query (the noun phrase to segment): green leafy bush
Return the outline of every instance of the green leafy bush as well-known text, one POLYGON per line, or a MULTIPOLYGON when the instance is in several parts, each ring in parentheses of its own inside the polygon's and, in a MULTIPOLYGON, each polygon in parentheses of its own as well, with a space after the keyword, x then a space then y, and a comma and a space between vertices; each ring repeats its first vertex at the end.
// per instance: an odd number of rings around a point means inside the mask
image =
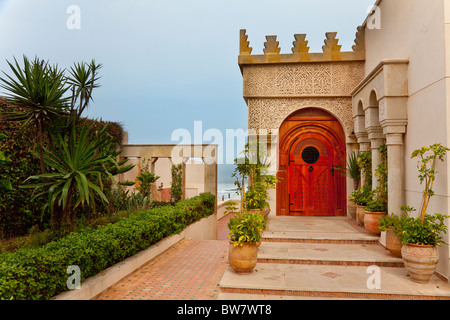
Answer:
POLYGON ((250 243, 259 242, 261 239, 261 233, 265 228, 267 223, 267 219, 259 213, 255 213, 245 212, 247 213, 240 214, 235 217, 230 219, 228 226, 230 233, 229 238, 234 244, 234 246, 241 246, 245 243, 250 243))
POLYGON ((449 217, 448 215, 436 214, 432 215, 428 214, 423 219, 419 218, 414 218, 410 217, 402 221, 401 230, 399 233, 402 243, 406 244, 406 243, 422 245, 440 245, 444 242, 441 234, 447 234, 447 228, 445 224, 444 220, 449 217))
POLYGON ((356 205, 365 206, 370 202, 373 197, 373 191, 370 186, 366 185, 361 188, 355 191, 351 194, 350 198, 353 199, 356 205))
POLYGON ((66 282, 69 276, 66 272, 68 265, 78 265, 81 269, 81 281, 147 248, 151 245, 170 235, 179 233, 188 225, 212 214, 215 207, 215 196, 206 193, 194 198, 181 201, 174 206, 165 206, 133 214, 113 224, 101 226, 96 229, 86 229, 82 231, 71 233, 63 238, 36 249, 20 249, 10 253, 0 254, 0 299, 11 300, 9 299, 29 300, 48 299, 66 290, 66 282))

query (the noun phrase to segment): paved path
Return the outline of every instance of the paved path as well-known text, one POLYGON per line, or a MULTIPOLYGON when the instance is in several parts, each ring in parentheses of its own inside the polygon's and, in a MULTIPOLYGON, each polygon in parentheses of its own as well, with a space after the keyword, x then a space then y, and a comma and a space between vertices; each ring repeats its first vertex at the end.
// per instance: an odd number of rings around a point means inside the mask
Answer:
POLYGON ((227 241, 221 240, 207 240, 203 241, 183 240, 152 260, 99 295, 95 300, 216 300, 219 293, 219 283, 227 266, 227 260, 226 256, 228 245, 227 241))

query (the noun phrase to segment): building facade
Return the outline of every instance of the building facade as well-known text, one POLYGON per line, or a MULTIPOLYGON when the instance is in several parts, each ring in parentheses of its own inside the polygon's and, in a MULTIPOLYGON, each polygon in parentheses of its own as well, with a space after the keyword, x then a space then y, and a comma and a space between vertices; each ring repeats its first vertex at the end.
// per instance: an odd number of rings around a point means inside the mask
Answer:
MULTIPOLYGON (((282 54, 275 36, 266 36, 264 55, 254 55, 245 31, 241 29, 239 63, 243 78, 243 95, 248 107, 248 127, 272 143, 270 149, 280 183, 271 194, 271 215, 314 215, 347 216, 347 200, 353 189, 353 183, 335 171, 337 167, 344 165, 350 152, 372 151, 372 173, 381 161, 378 151, 380 145, 386 144, 388 157, 388 212, 400 214, 400 206, 406 205, 419 208, 421 203, 423 188, 418 178, 417 161, 410 156, 415 149, 437 143, 450 147, 450 0, 380 0, 375 3, 374 9, 361 26, 357 28, 355 44, 350 52, 342 52, 336 33, 327 33, 322 53, 310 53, 305 34, 296 34, 291 54, 282 54)), ((434 188, 436 194, 430 203, 429 212, 448 214, 450 196, 449 161, 448 157, 438 164, 438 173, 434 188)), ((440 249, 441 257, 438 272, 448 279, 450 275, 449 246, 444 244, 440 249)), ((449 244, 449 235, 444 235, 444 241, 449 244)), ((373 178, 373 188, 378 182, 373 178)))

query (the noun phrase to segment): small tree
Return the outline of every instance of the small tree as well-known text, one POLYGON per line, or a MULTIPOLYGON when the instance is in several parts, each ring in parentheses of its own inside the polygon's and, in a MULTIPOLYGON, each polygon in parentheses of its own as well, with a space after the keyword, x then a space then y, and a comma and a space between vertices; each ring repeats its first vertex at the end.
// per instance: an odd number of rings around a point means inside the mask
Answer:
POLYGON ((411 158, 419 158, 418 164, 417 166, 419 170, 419 179, 421 184, 425 182, 425 187, 423 192, 423 196, 420 213, 421 220, 423 221, 427 213, 427 209, 429 204, 430 199, 434 194, 433 187, 437 172, 436 168, 436 164, 438 160, 443 161, 443 159, 446 154, 450 149, 447 148, 438 143, 437 143, 427 147, 423 147, 414 151, 412 154, 411 158))

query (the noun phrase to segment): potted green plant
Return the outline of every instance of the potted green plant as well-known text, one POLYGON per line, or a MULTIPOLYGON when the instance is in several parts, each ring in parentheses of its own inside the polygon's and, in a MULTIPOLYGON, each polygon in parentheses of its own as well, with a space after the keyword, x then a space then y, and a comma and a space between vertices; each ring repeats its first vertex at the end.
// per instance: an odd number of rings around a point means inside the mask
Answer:
MULTIPOLYGON (((341 173, 346 175, 348 177, 353 181, 353 191, 358 190, 360 184, 361 178, 361 170, 358 164, 357 160, 358 156, 356 152, 352 152, 349 156, 347 163, 345 168, 341 167, 337 167, 336 170, 341 173)), ((351 195, 348 200, 348 212, 350 216, 354 219, 356 219, 356 205, 353 200, 351 195)))
POLYGON ((252 183, 249 187, 246 193, 245 198, 245 207, 247 211, 254 212, 258 212, 266 218, 270 211, 270 207, 268 202, 269 198, 268 194, 268 190, 274 188, 276 184, 276 177, 272 175, 262 175, 259 180, 252 183))
POLYGON ((436 176, 438 172, 436 168, 437 161, 443 161, 446 154, 450 149, 449 149, 437 143, 427 147, 423 147, 414 151, 411 158, 419 158, 418 164, 420 184, 425 184, 421 208, 418 218, 409 217, 402 223, 400 235, 403 245, 401 252, 406 267, 413 281, 421 283, 427 283, 436 269, 439 259, 439 253, 436 247, 443 243, 442 239, 442 235, 448 231, 444 220, 450 216, 437 213, 433 215, 427 213, 428 206, 431 198, 434 194, 433 187, 436 176))
POLYGON ((267 223, 267 219, 258 213, 245 212, 239 214, 235 217, 231 218, 228 224, 230 242, 228 253, 228 260, 231 267, 236 273, 241 274, 250 273, 256 265, 257 261, 257 257, 258 243, 260 243, 261 237, 261 233, 265 228, 267 223))
POLYGON ((374 235, 380 235, 381 231, 379 229, 379 220, 387 215, 387 184, 388 180, 387 161, 387 145, 382 145, 377 149, 380 155, 381 161, 376 170, 375 174, 378 178, 379 185, 374 192, 373 198, 368 203, 365 208, 364 217, 364 226, 366 230, 370 233, 374 235))
POLYGON ((401 209, 406 213, 400 216, 393 214, 387 215, 379 220, 379 230, 382 232, 386 232, 386 250, 387 248, 394 257, 402 258, 401 251, 403 245, 400 236, 402 226, 407 218, 408 212, 415 211, 415 209, 407 206, 402 206, 401 209))
POLYGON ((361 226, 364 226, 364 209, 371 200, 373 196, 373 190, 372 192, 370 185, 366 185, 361 188, 353 192, 350 197, 351 197, 356 205, 356 219, 357 223, 361 226))
POLYGON ((267 173, 270 165, 266 163, 266 158, 264 148, 261 148, 259 142, 255 141, 254 143, 247 143, 243 152, 244 157, 235 159, 236 168, 232 176, 235 178, 235 184, 237 187, 241 196, 241 204, 240 211, 243 212, 244 210, 258 212, 266 216, 270 213, 268 190, 275 188, 277 181, 276 176, 267 173))

